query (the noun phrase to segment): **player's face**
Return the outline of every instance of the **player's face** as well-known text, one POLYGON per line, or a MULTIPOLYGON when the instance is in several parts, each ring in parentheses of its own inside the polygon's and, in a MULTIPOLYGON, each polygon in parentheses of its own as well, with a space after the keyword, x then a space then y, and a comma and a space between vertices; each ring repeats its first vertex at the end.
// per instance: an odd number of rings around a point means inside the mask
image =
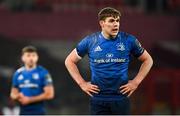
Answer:
POLYGON ((33 67, 37 64, 38 58, 38 54, 35 52, 25 52, 22 56, 22 60, 25 65, 29 67, 33 67))
POLYGON ((116 37, 117 33, 118 35, 120 23, 120 18, 118 17, 114 18, 116 17, 108 17, 104 20, 99 22, 101 23, 100 24, 102 28, 102 30, 104 33, 105 34, 111 38, 112 37, 116 37))

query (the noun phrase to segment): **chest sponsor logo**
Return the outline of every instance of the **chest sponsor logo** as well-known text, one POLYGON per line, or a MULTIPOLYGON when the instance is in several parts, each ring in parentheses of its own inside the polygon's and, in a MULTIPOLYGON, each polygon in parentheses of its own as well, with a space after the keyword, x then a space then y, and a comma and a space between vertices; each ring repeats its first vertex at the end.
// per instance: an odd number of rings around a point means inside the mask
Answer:
POLYGON ((125 47, 123 43, 119 43, 117 45, 116 44, 117 50, 124 51, 125 49, 125 47))
POLYGON ((121 63, 126 62, 126 59, 116 58, 112 59, 114 58, 110 58, 106 59, 94 59, 94 62, 97 63, 121 63))
POLYGON ((25 80, 24 82, 25 84, 29 84, 30 82, 30 80, 25 80))
POLYGON ((112 53, 108 53, 107 52, 106 57, 110 58, 114 56, 112 53))
POLYGON ((24 80, 24 83, 22 83, 18 86, 21 88, 38 88, 39 87, 38 84, 34 83, 31 83, 30 80, 24 80))

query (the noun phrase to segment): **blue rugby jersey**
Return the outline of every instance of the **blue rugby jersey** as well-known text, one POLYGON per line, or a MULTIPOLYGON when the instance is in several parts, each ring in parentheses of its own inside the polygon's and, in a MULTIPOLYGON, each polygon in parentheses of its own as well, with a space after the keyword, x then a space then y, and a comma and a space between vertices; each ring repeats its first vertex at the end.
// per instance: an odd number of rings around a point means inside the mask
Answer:
POLYGON ((84 55, 88 54, 90 66, 91 74, 91 83, 96 85, 99 86, 100 90, 99 94, 94 94, 94 99, 112 100, 121 98, 126 95, 122 95, 119 90, 119 87, 127 83, 128 81, 128 66, 130 61, 131 55, 131 54, 135 56, 136 57, 138 57, 142 55, 144 51, 144 48, 142 48, 139 42, 133 35, 123 32, 119 32, 115 38, 111 39, 105 39, 101 32, 97 32, 90 35, 81 40, 79 44, 78 44, 76 48, 77 54, 81 57, 86 56, 84 55))
MULTIPOLYGON (((49 73, 46 69, 41 66, 37 66, 37 67, 31 70, 26 70, 25 67, 22 67, 20 68, 14 73, 13 78, 12 86, 16 88, 22 93, 26 96, 30 97, 32 96, 36 96, 42 94, 44 90, 42 89, 46 86, 50 84, 52 84, 52 79, 49 73)), ((45 102, 41 101, 39 102, 38 102, 26 105, 20 105, 20 107, 21 111, 25 114, 41 114, 45 113, 44 103, 45 102)))

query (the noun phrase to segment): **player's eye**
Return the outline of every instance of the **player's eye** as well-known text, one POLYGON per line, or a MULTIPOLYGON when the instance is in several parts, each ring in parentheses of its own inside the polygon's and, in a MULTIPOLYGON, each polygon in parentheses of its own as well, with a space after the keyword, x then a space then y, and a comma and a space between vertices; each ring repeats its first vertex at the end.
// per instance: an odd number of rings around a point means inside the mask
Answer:
POLYGON ((109 22, 111 23, 115 21, 114 19, 110 19, 109 22))
POLYGON ((120 19, 117 19, 116 22, 120 22, 120 19))

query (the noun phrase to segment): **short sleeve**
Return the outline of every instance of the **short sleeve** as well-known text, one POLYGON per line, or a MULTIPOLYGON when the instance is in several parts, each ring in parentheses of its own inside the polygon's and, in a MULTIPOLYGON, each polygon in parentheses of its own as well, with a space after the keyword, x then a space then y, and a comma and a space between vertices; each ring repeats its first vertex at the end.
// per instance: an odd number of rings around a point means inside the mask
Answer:
POLYGON ((89 40, 88 36, 86 37, 80 41, 76 47, 77 54, 81 57, 84 57, 88 52, 88 44, 89 44, 88 40, 89 40))
POLYGON ((18 73, 16 71, 13 75, 12 80, 12 87, 18 88, 18 82, 17 77, 18 79, 18 73))
POLYGON ((144 49, 141 45, 141 44, 136 37, 132 36, 130 36, 132 41, 131 42, 131 54, 136 57, 138 57, 142 55, 144 51, 144 49))
POLYGON ((52 78, 49 72, 48 71, 44 71, 43 74, 43 86, 52 85, 53 83, 52 78))

